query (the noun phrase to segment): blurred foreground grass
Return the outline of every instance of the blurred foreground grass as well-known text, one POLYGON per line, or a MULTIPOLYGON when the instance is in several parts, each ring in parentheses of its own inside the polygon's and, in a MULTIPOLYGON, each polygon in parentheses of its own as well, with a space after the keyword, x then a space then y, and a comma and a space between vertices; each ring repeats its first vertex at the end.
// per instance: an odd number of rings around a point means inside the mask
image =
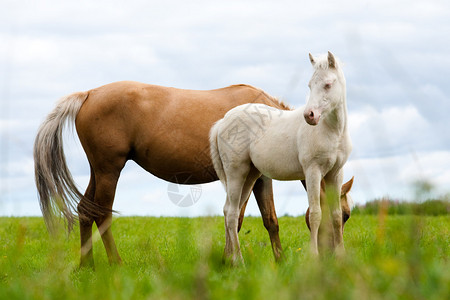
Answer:
POLYGON ((113 230, 120 253, 124 261, 124 266, 109 266, 101 240, 95 233, 94 250, 96 270, 78 269, 79 245, 77 228, 70 236, 63 232, 55 239, 48 235, 42 218, 0 218, 0 299, 225 299, 450 299, 450 216, 392 216, 382 215, 354 215, 347 223, 344 237, 347 251, 346 258, 338 260, 330 256, 318 261, 308 256, 309 236, 303 217, 280 217, 280 238, 285 251, 286 259, 281 265, 274 262, 268 235, 264 228, 261 218, 247 216, 240 234, 241 247, 246 264, 246 268, 233 268, 222 265, 221 260, 224 244, 224 232, 223 217, 180 218, 120 217, 114 219, 113 230))

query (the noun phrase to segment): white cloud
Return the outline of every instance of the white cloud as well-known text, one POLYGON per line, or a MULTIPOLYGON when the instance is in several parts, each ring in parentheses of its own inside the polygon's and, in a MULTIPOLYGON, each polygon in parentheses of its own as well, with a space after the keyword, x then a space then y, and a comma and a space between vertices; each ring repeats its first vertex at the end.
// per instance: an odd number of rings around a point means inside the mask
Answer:
POLYGON ((353 141, 354 149, 358 156, 362 157, 369 156, 389 156, 394 154, 408 152, 412 150, 417 151, 424 149, 429 149, 440 145, 440 141, 439 136, 434 136, 431 125, 421 115, 415 106, 410 105, 401 107, 388 107, 384 109, 377 110, 371 106, 367 106, 362 110, 354 111, 349 114, 349 124, 350 134, 353 141))

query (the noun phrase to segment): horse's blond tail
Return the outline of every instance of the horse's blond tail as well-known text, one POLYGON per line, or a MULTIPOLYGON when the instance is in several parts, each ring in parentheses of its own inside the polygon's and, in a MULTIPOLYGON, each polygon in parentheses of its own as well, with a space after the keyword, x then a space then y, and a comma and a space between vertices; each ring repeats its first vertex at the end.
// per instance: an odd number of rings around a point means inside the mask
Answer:
POLYGON ((64 124, 69 120, 73 125, 77 115, 81 107, 88 96, 88 92, 79 92, 62 98, 54 109, 47 117, 40 127, 35 140, 33 153, 35 166, 35 178, 41 210, 48 229, 52 230, 54 226, 54 215, 63 215, 67 222, 67 225, 70 231, 76 221, 76 205, 82 196, 75 184, 67 165, 63 149, 63 142, 62 135, 64 124))
POLYGON ((214 168, 218 177, 226 189, 226 176, 223 167, 222 159, 219 152, 218 145, 218 139, 219 129, 221 122, 221 120, 220 120, 214 124, 210 131, 210 148, 211 156, 214 168))

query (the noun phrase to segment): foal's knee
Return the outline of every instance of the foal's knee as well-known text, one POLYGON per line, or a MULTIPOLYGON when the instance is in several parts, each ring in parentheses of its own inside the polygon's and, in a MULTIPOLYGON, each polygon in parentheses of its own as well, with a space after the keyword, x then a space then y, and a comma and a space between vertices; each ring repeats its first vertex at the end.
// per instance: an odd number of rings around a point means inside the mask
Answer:
POLYGON ((309 213, 309 218, 310 224, 312 227, 314 223, 316 225, 320 224, 322 217, 322 212, 320 207, 314 208, 311 207, 309 213))
POLYGON ((226 205, 223 210, 225 219, 225 224, 227 228, 227 229, 231 229, 238 228, 239 218, 239 212, 233 209, 226 205))

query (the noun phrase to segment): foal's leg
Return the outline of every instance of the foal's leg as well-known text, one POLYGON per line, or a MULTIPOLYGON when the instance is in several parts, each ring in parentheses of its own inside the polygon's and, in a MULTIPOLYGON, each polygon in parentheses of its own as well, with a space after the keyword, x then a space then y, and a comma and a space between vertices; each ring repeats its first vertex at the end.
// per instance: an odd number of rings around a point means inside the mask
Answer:
POLYGON ((231 180, 227 182, 227 197, 225 205, 223 209, 225 220, 225 225, 226 243, 224 253, 224 258, 227 259, 229 258, 233 264, 239 262, 243 263, 242 255, 240 251, 240 247, 239 242, 237 228, 238 230, 238 221, 240 209, 240 205, 239 204, 243 186, 243 182, 238 180, 231 180))
POLYGON ((264 225, 268 232, 271 242, 273 253, 276 261, 280 261, 283 256, 283 252, 279 236, 279 228, 278 221, 274 205, 272 179, 264 176, 261 176, 254 185, 253 190, 256 200, 262 216, 264 225))
POLYGON ((94 202, 95 190, 95 177, 91 167, 91 176, 90 181, 83 198, 80 201, 78 205, 78 209, 80 232, 80 241, 81 239, 80 247, 81 251, 80 266, 83 267, 85 266, 94 267, 93 251, 92 238, 92 226, 94 221, 92 216, 89 212, 89 202, 94 202))
POLYGON ((333 230, 333 238, 335 250, 338 255, 345 253, 343 238, 342 223, 342 210, 340 200, 340 196, 341 188, 343 180, 343 174, 342 169, 336 173, 331 173, 326 175, 324 179, 326 184, 326 196, 329 209, 331 213, 331 218, 333 230))
POLYGON ((322 215, 320 203, 320 189, 321 175, 319 171, 314 170, 310 170, 306 175, 306 186, 308 198, 310 212, 309 213, 309 219, 311 230, 311 250, 314 255, 318 255, 318 232, 321 221, 322 215))
POLYGON ((254 182, 259 175, 254 179, 250 186, 247 178, 250 172, 249 167, 243 166, 238 167, 226 170, 227 178, 229 178, 226 185, 227 189, 227 198, 224 209, 226 236, 226 242, 224 254, 224 258, 230 258, 233 264, 243 263, 242 253, 241 255, 238 233, 238 225, 240 212, 242 208, 247 200, 254 182))

